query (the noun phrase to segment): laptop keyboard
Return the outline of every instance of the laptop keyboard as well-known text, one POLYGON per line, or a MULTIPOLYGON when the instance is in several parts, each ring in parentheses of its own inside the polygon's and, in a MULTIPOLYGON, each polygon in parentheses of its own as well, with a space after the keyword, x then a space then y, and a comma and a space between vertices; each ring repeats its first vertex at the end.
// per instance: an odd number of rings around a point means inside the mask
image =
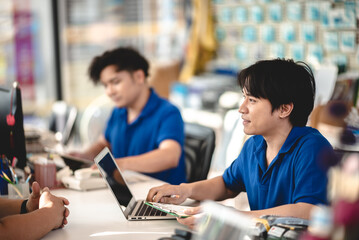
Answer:
POLYGON ((154 208, 148 205, 147 205, 143 202, 141 202, 140 206, 135 214, 135 216, 165 216, 168 214, 164 212, 154 208))

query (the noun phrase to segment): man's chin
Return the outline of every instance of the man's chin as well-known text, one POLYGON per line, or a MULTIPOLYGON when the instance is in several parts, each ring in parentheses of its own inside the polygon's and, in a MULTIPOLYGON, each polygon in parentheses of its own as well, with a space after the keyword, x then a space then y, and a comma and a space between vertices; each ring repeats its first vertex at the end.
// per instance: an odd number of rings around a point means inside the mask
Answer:
POLYGON ((117 101, 118 102, 114 101, 113 100, 114 105, 119 108, 121 108, 125 107, 125 104, 123 102, 117 101))
POLYGON ((115 103, 115 106, 118 108, 124 108, 126 106, 123 104, 119 104, 115 103))
POLYGON ((251 132, 245 129, 242 131, 247 135, 253 135, 251 132))

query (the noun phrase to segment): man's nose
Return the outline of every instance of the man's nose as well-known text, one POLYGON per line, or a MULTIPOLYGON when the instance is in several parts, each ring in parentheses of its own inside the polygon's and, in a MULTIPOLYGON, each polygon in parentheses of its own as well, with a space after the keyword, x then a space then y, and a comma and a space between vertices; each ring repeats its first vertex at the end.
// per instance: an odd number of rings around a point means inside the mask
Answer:
POLYGON ((245 113, 246 109, 246 100, 244 100, 240 105, 238 111, 238 112, 242 114, 245 113))
POLYGON ((113 94, 113 86, 110 84, 106 86, 106 94, 109 96, 113 94))

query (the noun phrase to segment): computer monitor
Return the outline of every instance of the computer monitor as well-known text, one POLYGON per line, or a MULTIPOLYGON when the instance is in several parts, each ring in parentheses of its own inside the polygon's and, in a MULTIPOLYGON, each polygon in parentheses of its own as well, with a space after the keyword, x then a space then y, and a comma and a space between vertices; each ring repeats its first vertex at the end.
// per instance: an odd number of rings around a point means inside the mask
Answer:
POLYGON ((12 87, 0 86, 0 155, 6 155, 6 157, 12 161, 15 156, 18 159, 16 167, 23 169, 26 165, 27 158, 26 157, 26 146, 24 130, 23 121, 23 115, 21 93, 20 89, 15 81, 12 87))

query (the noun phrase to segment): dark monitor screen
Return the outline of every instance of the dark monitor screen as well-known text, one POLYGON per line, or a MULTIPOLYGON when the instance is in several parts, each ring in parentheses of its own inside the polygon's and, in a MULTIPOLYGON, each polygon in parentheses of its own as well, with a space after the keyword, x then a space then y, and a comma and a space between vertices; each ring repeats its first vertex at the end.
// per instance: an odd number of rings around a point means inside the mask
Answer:
POLYGON ((19 86, 18 88, 16 83, 14 87, 10 87, 0 86, 0 154, 5 156, 12 161, 15 156, 18 160, 16 167, 23 169, 26 165, 26 147, 24 131, 21 92, 19 86))

